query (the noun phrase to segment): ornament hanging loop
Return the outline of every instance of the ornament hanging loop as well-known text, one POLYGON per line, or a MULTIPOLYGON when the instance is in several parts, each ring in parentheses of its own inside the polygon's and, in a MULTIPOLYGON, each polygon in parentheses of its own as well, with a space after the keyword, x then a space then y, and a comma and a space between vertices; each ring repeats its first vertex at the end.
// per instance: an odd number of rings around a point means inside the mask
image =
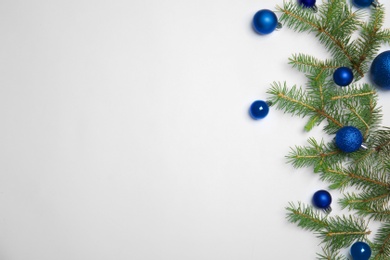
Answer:
POLYGON ((279 30, 283 27, 282 23, 278 22, 276 26, 276 30, 279 30))

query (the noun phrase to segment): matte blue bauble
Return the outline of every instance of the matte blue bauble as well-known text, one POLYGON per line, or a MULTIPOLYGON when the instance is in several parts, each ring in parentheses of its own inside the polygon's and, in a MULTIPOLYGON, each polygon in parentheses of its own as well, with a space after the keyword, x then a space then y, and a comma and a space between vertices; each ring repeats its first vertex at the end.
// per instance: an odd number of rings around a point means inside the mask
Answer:
POLYGON ((352 257, 353 260, 367 260, 370 258, 371 254, 371 249, 369 245, 367 243, 358 241, 360 242, 355 242, 350 249, 350 253, 352 257))
POLYGON ((347 67, 340 67, 336 69, 333 74, 333 79, 335 83, 336 84, 340 86, 346 86, 350 84, 353 80, 353 73, 351 69, 347 67))
POLYGON ((316 0, 298 0, 298 3, 302 5, 307 8, 310 8, 315 6, 316 0))
POLYGON ((373 3, 373 0, 354 0, 352 1, 355 6, 359 8, 363 8, 368 7, 373 3))
POLYGON ((338 148, 344 152, 349 153, 357 151, 361 146, 363 142, 363 137, 361 133, 357 128, 350 126, 346 126, 341 128, 337 131, 335 139, 335 143, 338 148))
POLYGON ((266 102, 261 100, 256 100, 258 101, 254 101, 250 107, 249 113, 252 118, 256 120, 266 117, 269 111, 269 107, 267 103, 266 102))
POLYGON ((278 25, 278 21, 277 17, 274 12, 271 11, 267 9, 264 9, 259 11, 254 15, 253 20, 253 27, 256 32, 260 34, 268 34, 274 31, 278 25))
POLYGON ((370 71, 371 75, 371 78, 376 85, 384 89, 390 90, 390 51, 386 51, 381 53, 373 60, 370 71))
POLYGON ((332 201, 332 198, 329 192, 325 190, 320 190, 316 192, 315 192, 312 199, 313 204, 318 208, 323 209, 329 209, 332 201))

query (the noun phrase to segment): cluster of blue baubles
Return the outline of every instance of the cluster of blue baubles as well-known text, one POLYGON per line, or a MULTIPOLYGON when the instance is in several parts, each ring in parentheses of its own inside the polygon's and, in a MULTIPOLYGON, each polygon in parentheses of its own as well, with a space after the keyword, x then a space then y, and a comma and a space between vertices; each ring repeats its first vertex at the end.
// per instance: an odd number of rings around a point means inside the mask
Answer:
MULTIPOLYGON (((312 198, 312 202, 314 206, 325 211, 328 215, 331 211, 331 207, 330 207, 332 200, 331 194, 328 191, 324 190, 319 190, 314 193, 314 194, 312 198)), ((371 250, 370 246, 366 243, 362 241, 357 241, 351 246, 350 250, 350 254, 352 258, 352 260, 367 260, 370 258, 371 254, 371 250)))
MULTIPOLYGON (((271 11, 267 9, 263 9, 263 10, 258 11, 255 15, 253 19, 253 26, 256 32, 260 34, 268 34, 272 32, 276 29, 278 25, 278 21, 277 17, 274 12, 271 11)), ((368 7, 374 4, 374 0, 352 0, 353 4, 357 7, 362 8, 368 7)), ((316 0, 298 0, 298 4, 305 8, 311 8, 315 10, 316 10, 316 0)))
MULTIPOLYGON (((358 128, 351 126, 345 126, 336 131, 335 142, 336 147, 343 152, 350 153, 357 151, 362 147, 363 141, 363 136, 358 128)), ((371 65, 370 74, 372 81, 378 86, 384 89, 390 89, 390 51, 385 51, 377 56, 371 65)), ((273 11, 266 9, 261 9, 254 15, 252 23, 253 28, 258 34, 265 35, 272 33, 276 29, 281 27, 277 17, 273 11)), ((336 69, 333 73, 333 82, 340 87, 344 87, 350 85, 354 79, 353 69, 343 66, 336 69)), ((325 190, 319 190, 312 196, 312 203, 316 208, 324 210, 327 214, 331 212, 331 206, 332 198, 330 193, 325 190)), ((357 241, 350 247, 350 254, 353 260, 368 260, 371 255, 371 247, 366 243, 361 241, 357 241)), ((260 100, 256 100, 251 105, 249 111, 250 116, 256 120, 265 118, 269 112, 269 107, 267 102, 260 100)), ((365 8, 374 5, 374 0, 352 0, 352 3, 359 8, 365 8)), ((311 8, 316 11, 315 0, 298 0, 298 4, 305 8, 311 8)))
MULTIPOLYGON (((328 215, 331 211, 331 207, 330 207, 332 200, 331 194, 328 191, 324 190, 319 190, 314 193, 314 194, 312 198, 312 202, 314 206, 325 211, 328 215)), ((371 250, 370 246, 366 243, 362 241, 357 241, 351 246, 350 250, 350 254, 352 258, 352 260, 367 260, 370 258, 371 254, 371 250)))
MULTIPOLYGON (((390 51, 385 51, 377 56, 372 63, 370 71, 370 75, 373 82, 380 88, 390 90, 390 51)), ((273 11, 266 9, 262 9, 255 13, 252 22, 253 29, 259 34, 264 35, 270 34, 276 29, 281 27, 281 26, 276 15, 273 11)), ((354 79, 354 73, 352 69, 346 66, 341 66, 333 71, 333 82, 340 87, 344 87, 350 85, 354 79)), ((268 105, 265 101, 257 100, 251 105, 249 113, 252 118, 257 120, 265 117, 268 115, 269 109, 268 105)), ((355 147, 360 142, 350 142, 351 138, 338 138, 341 140, 348 140, 348 146, 342 145, 340 140, 337 146, 342 150, 346 152, 356 151, 355 147)), ((352 0, 352 3, 357 7, 364 8, 375 4, 374 0, 352 0)), ((304 8, 311 8, 316 10, 316 0, 297 0, 299 5, 300 5, 304 8)))

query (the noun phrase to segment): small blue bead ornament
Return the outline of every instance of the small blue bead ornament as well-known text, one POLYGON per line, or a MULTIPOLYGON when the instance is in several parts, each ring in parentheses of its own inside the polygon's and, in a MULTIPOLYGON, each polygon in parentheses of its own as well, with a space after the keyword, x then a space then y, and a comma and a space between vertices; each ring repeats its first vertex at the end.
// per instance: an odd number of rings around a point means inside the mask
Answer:
POLYGON ((360 131, 356 127, 350 126, 346 126, 339 129, 336 134, 335 141, 336 146, 342 151, 348 153, 354 152, 358 150, 361 146, 363 142, 363 137, 360 131))
POLYGON ((278 26, 278 21, 277 17, 275 13, 267 9, 264 9, 259 11, 254 15, 253 20, 253 27, 256 32, 260 34, 268 34, 274 31, 278 26))
POLYGON ((370 258, 371 254, 371 250, 370 246, 367 243, 359 241, 353 244, 350 249, 350 255, 351 255, 353 260, 367 260, 370 258))
POLYGON ((319 190, 313 194, 312 203, 313 203, 315 207, 322 209, 327 213, 330 213, 332 209, 331 209, 330 205, 332 201, 332 198, 329 192, 325 190, 319 190))
POLYGON ((372 81, 378 86, 384 89, 389 90, 390 90, 390 51, 386 51, 381 53, 373 60, 373 61, 371 65, 370 72, 372 81))
POLYGON ((375 1, 373 0, 354 0, 352 1, 355 6, 359 8, 365 8, 370 6, 375 1))
POLYGON ((346 86, 350 84, 353 80, 354 77, 351 69, 347 67, 340 67, 336 69, 333 74, 333 79, 336 85, 337 84, 339 86, 346 86))
POLYGON ((269 107, 267 103, 266 102, 261 100, 257 100, 252 103, 249 110, 249 113, 252 118, 256 120, 261 119, 267 116, 269 111, 269 107))
POLYGON ((307 8, 315 8, 315 6, 316 0, 298 0, 298 3, 304 7, 307 8))

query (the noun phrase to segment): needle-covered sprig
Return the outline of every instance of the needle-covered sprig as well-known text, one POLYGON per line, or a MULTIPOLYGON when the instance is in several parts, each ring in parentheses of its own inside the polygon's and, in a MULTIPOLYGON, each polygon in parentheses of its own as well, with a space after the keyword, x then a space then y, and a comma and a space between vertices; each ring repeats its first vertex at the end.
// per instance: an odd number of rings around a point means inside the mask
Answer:
POLYGON ((351 215, 331 216, 322 214, 312 207, 301 203, 290 203, 287 209, 287 219, 302 228, 316 234, 322 242, 322 252, 317 254, 317 259, 347 259, 342 250, 349 247, 356 241, 366 241, 372 248, 372 259, 390 259, 390 128, 381 125, 381 109, 377 105, 378 95, 374 86, 358 82, 361 78, 365 77, 371 63, 382 45, 390 43, 390 30, 383 28, 385 12, 383 5, 366 9, 353 8, 348 0, 324 0, 322 4, 317 3, 318 13, 309 8, 303 8, 294 1, 285 2, 276 8, 280 15, 280 21, 284 26, 300 33, 313 34, 329 53, 331 58, 324 60, 302 53, 294 54, 289 59, 290 65, 306 76, 307 82, 305 86, 290 85, 285 82, 274 82, 267 92, 269 96, 267 101, 275 108, 289 114, 306 120, 304 130, 309 131, 318 126, 323 127, 323 133, 332 139, 339 130, 345 126, 352 126, 359 130, 363 138, 362 148, 357 151, 346 153, 337 148, 334 142, 318 141, 314 138, 309 138, 307 145, 293 147, 287 157, 287 161, 297 168, 310 166, 322 181, 329 183, 329 188, 339 190, 343 196, 337 201, 345 211, 353 211, 351 215), (332 76, 335 70, 340 67, 346 67, 352 69, 354 80, 350 85, 343 87, 336 86, 332 76), (370 220, 379 221, 380 226, 372 241, 367 240, 371 231, 367 228, 370 220))

